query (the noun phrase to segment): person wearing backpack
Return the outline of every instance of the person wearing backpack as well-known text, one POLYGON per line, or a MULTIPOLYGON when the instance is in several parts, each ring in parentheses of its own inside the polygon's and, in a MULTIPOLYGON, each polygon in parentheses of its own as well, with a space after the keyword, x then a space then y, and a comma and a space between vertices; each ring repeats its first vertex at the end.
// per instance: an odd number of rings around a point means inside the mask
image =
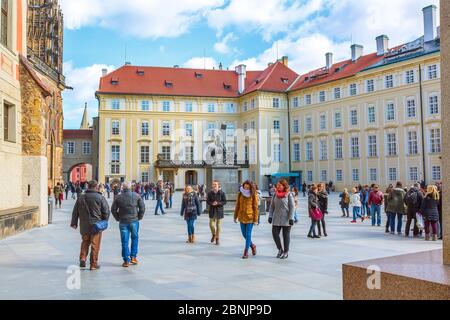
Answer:
POLYGON ((418 236, 420 232, 417 226, 417 214, 420 210, 422 205, 423 197, 422 192, 420 188, 420 184, 416 183, 414 186, 409 189, 405 197, 405 203, 407 206, 407 220, 405 230, 405 237, 409 237, 411 226, 412 221, 414 221, 413 236, 416 237, 418 236))
POLYGON ((391 234, 395 234, 395 228, 396 226, 395 221, 397 217, 397 231, 398 235, 402 234, 401 230, 402 228, 402 219, 405 212, 405 207, 404 199, 405 201, 406 192, 404 191, 402 183, 399 181, 394 189, 390 193, 388 197, 388 201, 387 210, 389 217, 390 226, 390 230, 391 234))
POLYGON ((194 224, 197 219, 201 214, 201 208, 199 198, 192 186, 186 186, 185 191, 183 195, 180 215, 183 216, 185 221, 186 221, 188 233, 188 239, 185 243, 191 243, 191 244, 195 243, 195 228, 194 224))
POLYGON ((291 229, 294 224, 294 216, 295 206, 294 195, 289 190, 288 182, 282 178, 276 185, 276 190, 271 203, 268 222, 272 225, 272 232, 273 238, 278 250, 277 258, 282 259, 287 259, 288 257, 290 241, 290 235, 291 229), (281 230, 283 234, 283 246, 281 242, 280 234, 281 230))
POLYGON ((384 195, 380 190, 378 185, 374 185, 372 190, 369 195, 368 205, 369 205, 371 212, 372 227, 373 226, 375 226, 375 222, 378 227, 381 226, 381 208, 383 204, 384 200, 384 195))
POLYGON ((340 201, 340 206, 343 213, 342 217, 349 217, 350 196, 350 195, 347 188, 345 188, 343 192, 340 195, 341 200, 340 201))

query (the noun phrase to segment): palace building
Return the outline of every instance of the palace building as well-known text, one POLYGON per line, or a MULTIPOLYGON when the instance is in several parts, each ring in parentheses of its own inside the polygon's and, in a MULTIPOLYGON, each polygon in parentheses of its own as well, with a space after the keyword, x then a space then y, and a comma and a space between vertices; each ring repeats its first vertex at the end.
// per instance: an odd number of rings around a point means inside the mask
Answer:
POLYGON ((262 71, 247 71, 244 65, 237 66, 234 71, 132 66, 128 64, 108 74, 103 73, 96 96, 99 102, 98 134, 99 144, 99 179, 104 182, 112 179, 147 182, 161 179, 174 182, 178 189, 187 184, 201 184, 205 182, 205 167, 212 156, 214 147, 223 143, 228 164, 239 167, 239 180, 252 179, 265 190, 273 177, 289 177, 297 184, 304 181, 308 183, 333 181, 339 189, 357 184, 378 183, 385 186, 398 180, 411 183, 424 179, 429 182, 441 179, 440 38, 435 5, 424 8, 424 36, 412 42, 390 47, 388 38, 385 34, 376 38, 377 52, 365 54, 362 45, 352 45, 349 59, 335 63, 331 52, 326 54, 325 67, 300 75, 289 68, 287 56, 272 64, 262 71))

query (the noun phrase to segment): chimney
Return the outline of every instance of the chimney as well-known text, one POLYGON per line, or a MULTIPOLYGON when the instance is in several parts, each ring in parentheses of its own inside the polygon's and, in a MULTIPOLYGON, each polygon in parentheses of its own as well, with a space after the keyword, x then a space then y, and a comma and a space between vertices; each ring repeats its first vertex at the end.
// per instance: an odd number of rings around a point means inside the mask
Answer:
POLYGON ((333 64, 333 53, 329 53, 331 52, 327 53, 326 54, 326 68, 327 70, 331 69, 331 68, 333 64))
POLYGON ((430 6, 423 8, 424 24, 424 42, 432 41, 436 38, 437 26, 437 21, 436 17, 437 13, 437 7, 434 5, 430 5, 430 6))
POLYGON ((362 56, 363 52, 363 47, 364 46, 355 44, 351 46, 352 62, 355 62, 362 56))
POLYGON ((102 77, 105 77, 107 74, 107 69, 105 68, 103 69, 102 70, 102 77))
POLYGON ((125 66, 130 66, 131 64, 131 62, 125 62, 125 66))
POLYGON ((288 56, 283 56, 281 60, 281 61, 284 66, 288 67, 289 61, 288 56))
POLYGON ((388 50, 389 40, 388 36, 384 35, 381 35, 376 38, 377 50, 377 56, 382 56, 386 54, 388 50))
POLYGON ((238 88, 239 94, 242 94, 245 90, 246 69, 246 65, 240 64, 242 65, 238 65, 235 70, 238 75, 238 88))

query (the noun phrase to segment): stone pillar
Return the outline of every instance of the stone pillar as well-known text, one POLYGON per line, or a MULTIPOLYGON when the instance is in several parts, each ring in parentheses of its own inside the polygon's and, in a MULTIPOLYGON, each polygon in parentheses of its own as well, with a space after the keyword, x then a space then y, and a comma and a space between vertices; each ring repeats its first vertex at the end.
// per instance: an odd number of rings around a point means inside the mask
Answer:
MULTIPOLYGON (((450 156, 450 2, 447 0, 440 0, 441 20, 441 78, 442 82, 441 93, 442 108, 443 112, 442 119, 443 144, 443 159, 446 159, 449 154, 450 156)), ((443 235, 444 233, 443 246, 444 264, 450 265, 450 182, 450 162, 444 160, 443 163, 443 203, 443 235)))

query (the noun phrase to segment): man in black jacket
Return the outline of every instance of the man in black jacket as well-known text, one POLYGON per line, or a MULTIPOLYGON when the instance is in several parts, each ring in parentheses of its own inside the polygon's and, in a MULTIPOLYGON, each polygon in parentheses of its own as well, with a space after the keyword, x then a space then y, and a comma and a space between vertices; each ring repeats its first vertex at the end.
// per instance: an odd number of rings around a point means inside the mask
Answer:
POLYGON ((422 205, 423 199, 423 195, 420 188, 420 184, 416 183, 406 194, 405 199, 405 203, 407 206, 407 221, 405 231, 405 236, 408 237, 411 229, 411 223, 414 222, 413 235, 415 237, 419 236, 420 231, 417 225, 417 214, 420 210, 422 205))
POLYGON ((100 268, 98 261, 102 232, 93 234, 93 225, 102 220, 108 221, 110 214, 109 206, 106 200, 101 193, 97 191, 97 181, 91 181, 88 185, 88 189, 85 194, 78 197, 73 210, 71 223, 71 227, 76 230, 78 227, 78 221, 80 228, 80 233, 82 237, 82 241, 80 253, 80 267, 85 269, 87 256, 90 248, 91 249, 90 262, 90 270, 96 270, 100 268))
POLYGON ((212 189, 207 195, 207 203, 209 207, 210 228, 212 234, 211 243, 216 243, 216 245, 219 245, 219 239, 221 230, 221 226, 224 215, 224 206, 227 202, 225 193, 220 189, 220 181, 213 181, 212 189))
POLYGON ((129 267, 130 263, 134 265, 138 265, 137 257, 138 251, 139 229, 139 221, 142 220, 145 212, 145 205, 140 195, 130 190, 130 186, 127 182, 122 185, 122 193, 115 198, 111 210, 114 217, 120 224, 119 226, 120 230, 122 246, 122 257, 124 261, 123 267, 129 267), (130 234, 131 236, 131 254, 129 246, 130 234))
POLYGON ((165 191, 164 186, 164 184, 162 180, 159 180, 157 184, 155 192, 156 194, 156 198, 157 202, 155 210, 155 215, 160 215, 158 214, 158 210, 159 208, 164 216, 165 213, 162 203, 164 198, 165 191))

